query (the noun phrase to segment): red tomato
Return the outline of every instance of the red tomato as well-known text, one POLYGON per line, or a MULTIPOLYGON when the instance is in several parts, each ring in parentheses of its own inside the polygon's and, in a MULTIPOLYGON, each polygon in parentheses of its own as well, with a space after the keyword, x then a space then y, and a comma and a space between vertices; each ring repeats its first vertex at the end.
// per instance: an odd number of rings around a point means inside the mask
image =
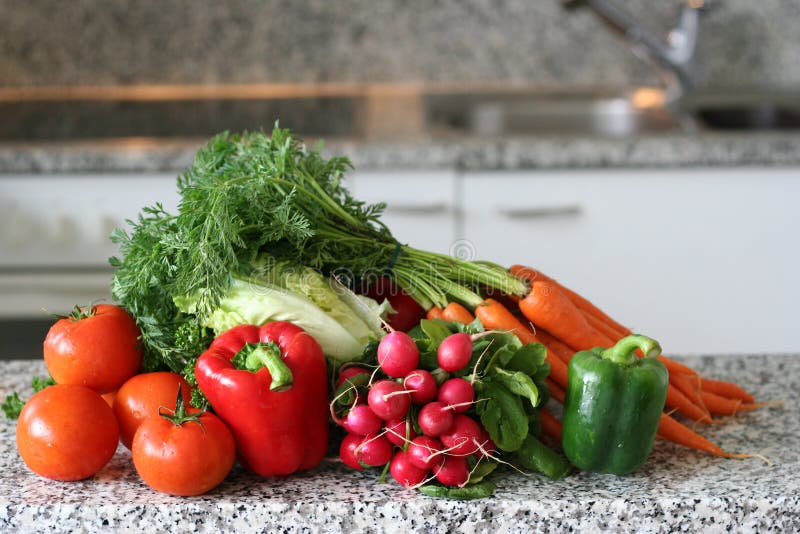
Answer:
POLYGON ((145 418, 137 430, 132 443, 132 456, 135 468, 144 482, 152 488, 165 493, 183 496, 199 495, 208 492, 222 482, 232 468, 235 458, 235 446, 233 436, 225 424, 216 415, 206 412, 199 416, 199 421, 186 421, 178 425, 161 416, 145 418))
POLYGON ((425 315, 425 311, 419 304, 388 277, 384 277, 377 280, 377 282, 369 287, 365 294, 381 303, 385 299, 389 301, 395 313, 389 314, 387 318, 388 323, 393 329, 406 332, 416 326, 425 315))
POLYGON ((117 391, 113 391, 111 392, 102 394, 101 396, 108 405, 113 408, 114 401, 116 396, 117 391))
POLYGON ((123 384, 118 391, 113 407, 120 429, 120 438, 124 446, 130 449, 136 431, 143 420, 147 417, 158 415, 159 407, 175 407, 179 385, 180 386, 184 403, 188 404, 190 397, 191 386, 179 374, 170 372, 156 372, 135 375, 123 384))
POLYGON ((138 371, 141 363, 142 355, 138 338, 140 334, 133 318, 121 308, 113 305, 100 304, 92 308, 92 313, 80 312, 59 320, 51 327, 44 342, 44 359, 48 370, 56 383, 82 385, 101 393, 113 392, 138 371))
POLYGON ((86 387, 73 385, 55 385, 46 388, 34 395, 23 407, 18 420, 16 434, 18 451, 26 465, 37 474, 48 478, 67 481, 84 479, 99 471, 113 456, 119 440, 118 426, 112 410, 98 393, 86 387))

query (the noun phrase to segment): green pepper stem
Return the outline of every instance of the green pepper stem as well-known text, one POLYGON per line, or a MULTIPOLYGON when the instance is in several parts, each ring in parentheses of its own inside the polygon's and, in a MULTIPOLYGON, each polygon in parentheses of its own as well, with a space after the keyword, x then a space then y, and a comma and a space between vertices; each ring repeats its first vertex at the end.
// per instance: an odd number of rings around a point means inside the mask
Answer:
POLYGON ((293 376, 292 372, 282 359, 280 348, 273 342, 263 343, 247 344, 234 356, 233 363, 237 368, 255 372, 265 367, 267 368, 272 379, 270 387, 271 391, 279 392, 291 389, 293 382, 293 376))
POLYGON ((638 360, 634 354, 637 349, 641 349, 645 357, 656 357, 661 354, 661 347, 657 341, 646 336, 636 334, 632 334, 620 340, 613 346, 602 351, 602 357, 621 365, 629 365, 638 360))

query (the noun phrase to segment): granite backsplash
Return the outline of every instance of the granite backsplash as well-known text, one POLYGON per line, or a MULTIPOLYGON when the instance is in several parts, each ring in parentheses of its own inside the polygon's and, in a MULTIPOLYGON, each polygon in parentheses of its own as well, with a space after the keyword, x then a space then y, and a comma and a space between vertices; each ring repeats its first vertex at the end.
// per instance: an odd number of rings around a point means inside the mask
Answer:
MULTIPOLYGON (((587 10, 565 11, 558 0, 372 0, 239 1, 197 0, 77 0, 65 3, 59 0, 6 0, 0 3, 0 87, 156 84, 365 82, 508 82, 531 84, 545 88, 617 88, 659 83, 655 68, 633 55, 624 40, 610 32, 587 10)), ((800 3, 796 0, 717 0, 703 17, 698 52, 699 87, 711 90, 754 87, 791 88, 800 84, 800 3)), ((675 22, 679 1, 627 0, 623 5, 655 32, 662 34, 675 22)))

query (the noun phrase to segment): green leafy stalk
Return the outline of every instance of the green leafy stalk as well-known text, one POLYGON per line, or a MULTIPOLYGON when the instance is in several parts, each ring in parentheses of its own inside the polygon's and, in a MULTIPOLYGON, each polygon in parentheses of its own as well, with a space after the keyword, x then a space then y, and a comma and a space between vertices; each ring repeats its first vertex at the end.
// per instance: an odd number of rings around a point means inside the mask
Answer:
POLYGON ((422 307, 443 306, 451 299, 473 306, 481 301, 474 288, 490 287, 522 296, 527 289, 524 283, 497 266, 466 261, 400 245, 380 219, 384 204, 370 205, 353 198, 341 182, 351 163, 344 157, 326 159, 294 138, 289 131, 277 127, 270 133, 218 134, 199 150, 192 166, 177 179, 181 199, 177 214, 167 213, 160 204, 144 209, 136 221, 129 221, 131 231, 116 230, 111 239, 120 246, 120 257, 109 260, 116 270, 111 292, 137 319, 146 353, 145 369, 167 367, 179 372, 192 362, 209 343, 209 331, 203 328, 235 277, 244 276, 253 260, 264 253, 299 267, 310 267, 325 275, 347 273, 350 280, 389 273, 422 307), (176 307, 174 298, 192 296, 195 303, 191 314, 176 307))

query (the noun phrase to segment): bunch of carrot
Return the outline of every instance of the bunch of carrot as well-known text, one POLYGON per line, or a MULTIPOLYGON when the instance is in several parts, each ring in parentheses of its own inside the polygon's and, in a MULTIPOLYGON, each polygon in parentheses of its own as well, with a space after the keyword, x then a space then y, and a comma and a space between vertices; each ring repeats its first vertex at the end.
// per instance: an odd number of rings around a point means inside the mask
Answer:
MULTIPOLYGON (((473 311, 487 329, 514 331, 523 343, 540 342, 547 348, 547 360, 552 368, 547 381, 552 397, 563 403, 567 384, 567 366, 571 357, 575 352, 600 346, 608 348, 631 332, 583 297, 536 270, 520 265, 513 265, 509 272, 530 283, 530 292, 523 298, 508 296, 486 299, 473 311)), ((758 455, 729 453, 671 416, 674 411, 699 423, 714 423, 713 416, 732 416, 738 412, 757 408, 765 404, 754 402, 754 397, 735 383, 704 378, 692 369, 665 356, 659 356, 669 371, 669 383, 666 404, 667 413, 663 413, 657 433, 662 439, 719 456, 740 458, 758 455)), ((468 323, 475 319, 473 315, 459 303, 450 303, 445 309, 433 308, 428 312, 428 317, 468 323)), ((545 409, 540 412, 543 432, 561 441, 561 422, 545 409)))

